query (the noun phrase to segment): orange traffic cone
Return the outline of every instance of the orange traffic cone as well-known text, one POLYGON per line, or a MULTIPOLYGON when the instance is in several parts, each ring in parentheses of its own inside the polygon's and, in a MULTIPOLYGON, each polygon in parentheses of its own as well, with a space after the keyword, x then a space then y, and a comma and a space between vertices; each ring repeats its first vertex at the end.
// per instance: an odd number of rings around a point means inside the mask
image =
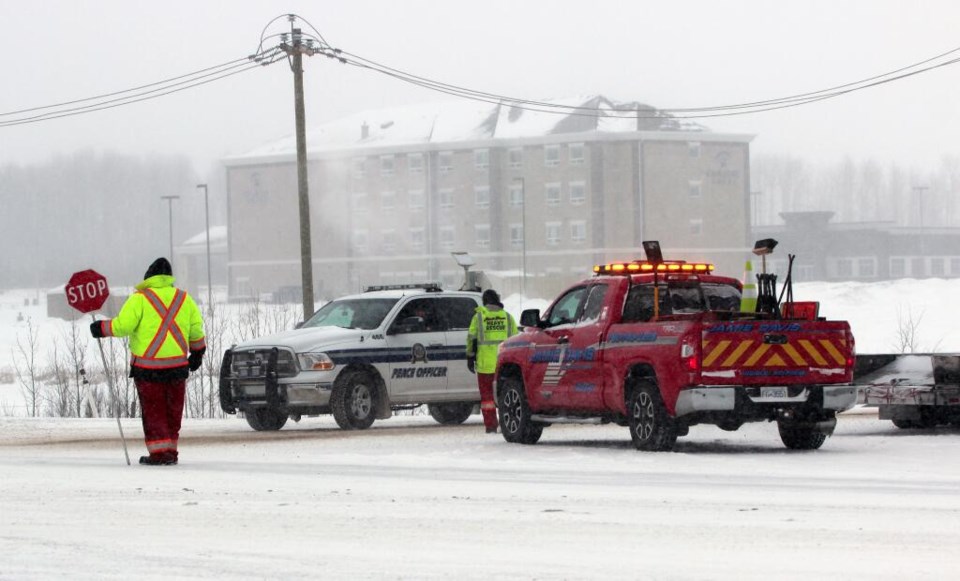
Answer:
POLYGON ((758 295, 756 281, 753 271, 752 263, 749 259, 745 265, 745 270, 743 282, 743 287, 740 306, 740 311, 745 312, 755 312, 756 310, 758 295))

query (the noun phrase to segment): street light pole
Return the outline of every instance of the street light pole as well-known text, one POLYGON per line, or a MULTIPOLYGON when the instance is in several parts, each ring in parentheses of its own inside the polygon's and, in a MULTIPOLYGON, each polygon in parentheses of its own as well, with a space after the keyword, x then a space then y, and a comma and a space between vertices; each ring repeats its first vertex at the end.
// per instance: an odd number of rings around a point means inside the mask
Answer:
POLYGON ((521 301, 521 310, 525 296, 525 283, 527 275, 526 264, 526 239, 527 235, 526 226, 526 213, 525 208, 526 204, 525 193, 525 177, 519 177, 514 179, 520 183, 521 199, 521 224, 522 236, 521 240, 522 244, 521 259, 521 283, 520 287, 521 301))
POLYGON ((206 260, 208 284, 208 307, 212 313, 213 308, 212 289, 211 260, 210 231, 209 211, 208 192, 207 184, 197 184, 197 189, 203 189, 205 204, 206 238, 206 260))
POLYGON ((169 221, 169 259, 172 265, 174 261, 173 250, 173 232, 172 209, 172 204, 173 200, 179 199, 180 196, 172 195, 162 196, 160 198, 168 201, 169 221))
POLYGON ((920 251, 921 259, 925 254, 924 227, 923 196, 925 191, 929 189, 929 186, 913 186, 913 190, 918 194, 919 212, 919 225, 920 251))

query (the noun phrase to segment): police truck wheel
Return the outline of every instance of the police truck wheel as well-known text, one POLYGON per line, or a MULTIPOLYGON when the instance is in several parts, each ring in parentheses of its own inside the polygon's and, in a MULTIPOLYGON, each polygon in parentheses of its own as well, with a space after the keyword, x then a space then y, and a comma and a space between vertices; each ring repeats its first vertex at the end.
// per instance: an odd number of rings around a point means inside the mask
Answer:
POLYGON ((428 411, 432 418, 442 425, 459 425, 466 421, 472 413, 474 405, 473 403, 447 403, 443 404, 428 404, 428 411))
POLYGON ((813 424, 788 421, 778 421, 778 427, 780 436, 783 443, 787 448, 798 450, 814 450, 820 448, 828 436, 822 432, 813 424))
POLYGON ((627 409, 631 438, 637 450, 650 451, 669 451, 673 449, 678 435, 674 420, 668 414, 663 404, 656 384, 649 381, 642 381, 636 385, 629 395, 627 402, 627 409))
POLYGON ((245 414, 248 423, 255 431, 276 431, 282 428, 287 421, 288 415, 277 410, 269 408, 255 408, 247 410, 245 414))
POLYGON ((541 438, 543 426, 533 422, 531 418, 532 413, 527 402, 522 382, 516 378, 505 378, 500 393, 499 404, 498 408, 500 429, 505 440, 512 443, 534 444, 541 438))
POLYGON ((362 371, 353 371, 346 374, 337 381, 331 396, 330 405, 336 422, 340 428, 349 430, 354 429, 368 429, 375 420, 375 389, 373 379, 366 373, 362 371))

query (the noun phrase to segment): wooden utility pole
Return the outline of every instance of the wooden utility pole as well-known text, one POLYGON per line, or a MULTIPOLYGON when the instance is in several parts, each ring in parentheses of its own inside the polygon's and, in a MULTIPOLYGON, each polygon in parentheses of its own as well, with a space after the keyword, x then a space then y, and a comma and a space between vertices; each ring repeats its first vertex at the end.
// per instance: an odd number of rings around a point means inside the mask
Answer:
POLYGON ((289 18, 291 25, 291 36, 290 43, 282 42, 280 47, 291 59, 291 64, 294 75, 295 121, 299 208, 300 238, 303 312, 304 321, 314 314, 314 299, 312 265, 312 250, 305 131, 305 121, 302 58, 304 54, 312 55, 318 52, 312 46, 311 42, 303 43, 301 29, 292 27, 295 19, 292 14, 289 18))

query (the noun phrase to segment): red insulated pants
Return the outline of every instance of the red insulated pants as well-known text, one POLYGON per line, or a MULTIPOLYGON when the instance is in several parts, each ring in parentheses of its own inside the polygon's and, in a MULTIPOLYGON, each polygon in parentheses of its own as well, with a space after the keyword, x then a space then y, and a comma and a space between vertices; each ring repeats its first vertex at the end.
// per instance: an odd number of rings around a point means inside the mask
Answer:
POLYGON ((184 405, 186 380, 179 380, 171 382, 153 382, 137 379, 135 383, 139 394, 142 410, 142 422, 146 447, 151 457, 159 459, 171 459, 176 460, 178 456, 177 447, 184 405))
POLYGON ((480 406, 484 424, 488 430, 497 428, 498 423, 496 406, 493 395, 493 385, 496 375, 490 374, 476 373, 477 377, 481 400, 480 406))

